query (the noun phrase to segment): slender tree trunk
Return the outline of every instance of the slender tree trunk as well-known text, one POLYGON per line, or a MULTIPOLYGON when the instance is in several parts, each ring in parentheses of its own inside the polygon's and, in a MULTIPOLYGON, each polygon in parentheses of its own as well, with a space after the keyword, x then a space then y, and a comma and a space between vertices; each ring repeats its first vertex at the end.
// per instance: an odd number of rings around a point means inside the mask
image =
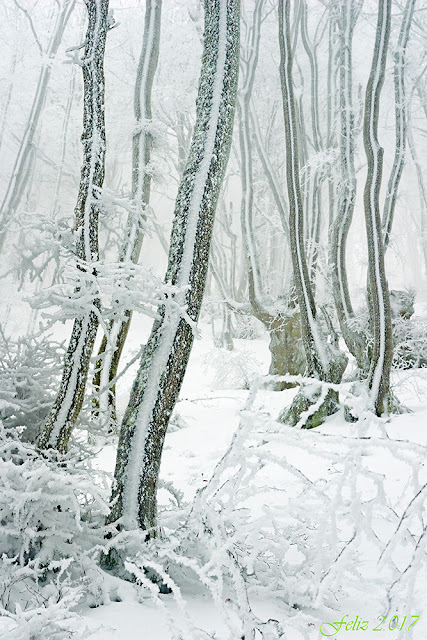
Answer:
MULTIPOLYGON (((280 66, 285 130, 286 174, 289 202, 289 222, 291 249, 295 287, 300 310, 302 336, 307 364, 308 374, 326 382, 340 383, 347 361, 346 357, 326 341, 316 317, 316 307, 308 270, 304 244, 304 232, 303 225, 304 215, 300 184, 297 124, 292 75, 292 43, 290 35, 290 0, 279 0, 279 42, 281 58, 280 66)), ((301 413, 307 409, 310 399, 301 391, 290 410, 281 415, 281 419, 295 424, 299 421, 301 413)), ((317 414, 308 426, 314 426, 322 421, 324 416, 335 410, 337 398, 335 393, 329 392, 317 414)))
MULTIPOLYGON (((78 236, 76 251, 79 261, 78 265, 82 272, 97 275, 91 264, 98 260, 98 240, 99 192, 103 183, 105 167, 104 78, 103 66, 106 36, 108 27, 108 0, 85 0, 88 13, 88 23, 85 52, 82 61, 84 86, 83 145, 83 162, 76 210, 76 229, 78 236)), ((98 316, 95 310, 85 311, 75 319, 71 337, 65 360, 63 375, 57 397, 38 439, 38 444, 41 449, 55 448, 61 453, 66 453, 71 432, 79 414, 83 402, 90 360, 98 326, 98 316)), ((90 296, 93 285, 89 277, 86 283, 82 277, 83 285, 90 296)), ((99 307, 99 300, 94 299, 94 308, 99 307)))
POLYGON ((356 359, 359 369, 366 375, 369 368, 368 346, 365 334, 356 328, 356 319, 350 297, 346 264, 346 248, 347 238, 354 212, 357 182, 354 161, 355 117, 353 100, 352 59, 352 42, 354 30, 361 7, 361 0, 341 0, 337 10, 340 45, 340 68, 339 72, 340 122, 339 144, 340 156, 340 183, 337 213, 332 228, 330 248, 330 259, 332 278, 332 288, 337 315, 343 337, 350 352, 356 359))
POLYGON ((275 204, 278 210, 285 235, 289 241, 289 234, 288 213, 286 201, 284 200, 280 184, 271 163, 267 152, 263 144, 256 113, 252 102, 251 100, 250 109, 250 123, 254 141, 265 175, 273 196, 275 204))
POLYGON ((367 178, 364 193, 364 205, 368 247, 368 282, 370 319, 373 335, 370 370, 368 377, 368 383, 372 405, 378 415, 390 409, 390 373, 393 353, 392 344, 392 331, 390 301, 384 263, 384 248, 379 206, 379 195, 381 183, 383 163, 383 151, 378 142, 378 127, 380 96, 384 79, 390 30, 391 0, 379 0, 377 30, 372 65, 366 91, 363 130, 364 143, 367 160, 367 178))
POLYGON ((424 260, 424 269, 427 277, 427 189, 424 180, 423 168, 418 156, 413 138, 411 123, 407 129, 407 137, 412 160, 416 171, 417 181, 419 194, 420 214, 421 242, 424 260))
MULTIPOLYGON (((132 174, 132 198, 135 210, 128 216, 126 235, 121 251, 120 260, 138 263, 143 240, 143 226, 146 220, 146 209, 149 203, 151 183, 151 172, 147 169, 151 159, 152 141, 152 134, 150 130, 152 115, 151 99, 153 83, 158 61, 160 37, 162 0, 147 0, 142 48, 137 71, 134 96, 134 112, 136 123, 136 132, 133 139, 132 174)), ((95 414, 99 410, 105 421, 111 426, 116 423, 116 397, 114 380, 117 375, 120 359, 129 330, 132 314, 132 310, 126 310, 123 319, 110 322, 107 334, 103 337, 98 356, 93 384, 100 397, 94 400, 95 414)))
POLYGON ((52 215, 56 215, 59 201, 60 190, 61 188, 64 175, 66 150, 67 149, 68 131, 72 107, 75 96, 76 72, 74 65, 71 71, 71 75, 68 96, 61 135, 61 152, 55 185, 55 189, 52 207, 52 215))
MULTIPOLYGON (((337 146, 337 132, 335 126, 339 109, 338 106, 338 84, 337 79, 339 71, 339 52, 338 39, 335 34, 335 30, 337 8, 335 3, 330 6, 328 54, 327 89, 327 148, 331 153, 337 146)), ((333 224, 335 220, 337 211, 337 194, 339 179, 337 168, 337 162, 332 158, 329 164, 328 187, 328 238, 330 243, 333 224)))
MULTIPOLYGON (((196 122, 189 156, 176 201, 166 281, 181 288, 181 293, 175 294, 175 301, 179 306, 186 305, 187 320, 178 306, 162 307, 161 316, 155 323, 144 351, 121 428, 118 448, 111 511, 107 522, 119 521, 118 527, 128 529, 141 528, 147 531, 147 536, 156 534, 157 503, 156 496, 162 449, 169 420, 180 390, 190 354, 194 336, 192 323, 198 320, 206 279, 211 235, 217 201, 230 151, 238 73, 239 47, 239 0, 205 0, 205 31, 201 74, 198 92, 196 122)), ((115 566, 118 557, 111 552, 105 561, 107 566, 115 566)))
POLYGON ((51 73, 52 63, 55 58, 63 36, 66 25, 75 5, 75 0, 59 0, 58 5, 58 11, 52 36, 47 49, 43 57, 43 64, 38 81, 36 92, 28 119, 15 161, 10 180, 0 210, 0 251, 3 246, 8 224, 17 211, 26 188, 29 173, 28 166, 30 162, 35 136, 38 129, 38 124, 43 110, 51 73))
MULTIPOLYGON (((316 276, 322 214, 321 197, 321 189, 326 173, 315 166, 314 170, 307 168, 307 204, 306 210, 307 224, 306 232, 307 240, 307 258, 309 274, 312 288, 315 292, 316 276)), ((319 154, 325 148, 320 128, 319 87, 319 78, 317 48, 317 42, 311 42, 308 33, 308 10, 306 0, 301 0, 301 16, 300 20, 301 34, 303 46, 309 60, 310 70, 310 107, 312 135, 312 141, 315 154, 319 154)))
POLYGON ((11 101, 14 86, 16 62, 17 60, 17 54, 15 50, 8 75, 8 86, 6 92, 6 100, 3 108, 1 117, 0 134, 0 151, 2 147, 4 134, 9 108, 11 101))
POLYGON ((390 236, 400 181, 405 161, 407 132, 407 111, 405 85, 406 52, 415 4, 416 0, 407 0, 400 31, 396 50, 394 56, 394 75, 396 143, 394 160, 387 188, 382 222, 384 249, 386 251, 390 241, 390 236))

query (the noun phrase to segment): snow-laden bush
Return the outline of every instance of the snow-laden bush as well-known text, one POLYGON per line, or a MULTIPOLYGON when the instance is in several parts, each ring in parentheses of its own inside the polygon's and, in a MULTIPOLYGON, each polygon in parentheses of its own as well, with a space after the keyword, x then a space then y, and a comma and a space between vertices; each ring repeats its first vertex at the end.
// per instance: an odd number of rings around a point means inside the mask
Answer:
POLYGON ((427 320, 420 318, 415 318, 407 319, 402 317, 398 317, 393 320, 393 341, 394 345, 393 364, 393 369, 407 369, 421 367, 427 367, 427 320))
POLYGON ((14 623, 8 637, 23 640, 41 637, 58 640, 70 637, 79 619, 71 610, 79 600, 96 588, 100 572, 97 561, 104 534, 103 521, 108 510, 106 486, 98 485, 86 461, 82 461, 72 454, 58 461, 51 457, 41 457, 33 445, 20 442, 14 430, 8 430, 0 426, 0 603, 2 615, 10 618, 14 623))
POLYGON ((62 373, 63 361, 65 351, 64 344, 53 341, 49 335, 30 336, 13 340, 0 331, 0 417, 8 427, 31 425, 31 430, 27 429, 29 440, 36 435, 39 427, 43 422, 57 392, 58 381, 62 373))
POLYGON ((206 374, 210 376, 210 385, 215 389, 249 389, 252 383, 259 375, 262 365, 253 355, 246 351, 236 349, 232 351, 225 349, 215 348, 208 352, 204 357, 203 363, 206 374))

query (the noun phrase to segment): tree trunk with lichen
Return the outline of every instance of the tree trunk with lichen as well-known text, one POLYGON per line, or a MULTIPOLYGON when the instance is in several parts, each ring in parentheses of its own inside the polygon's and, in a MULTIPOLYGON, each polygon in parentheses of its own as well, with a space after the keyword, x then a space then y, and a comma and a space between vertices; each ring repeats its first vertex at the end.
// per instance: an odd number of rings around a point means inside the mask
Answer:
MULTIPOLYGON (((194 338, 194 323, 198 321, 206 280, 211 236, 218 197, 229 155, 232 135, 237 85, 239 52, 239 0, 205 0, 205 25, 202 67, 198 91, 196 121, 188 161, 179 187, 175 208, 166 280, 181 290, 174 297, 175 305, 161 308, 144 351, 121 427, 117 456, 111 511, 106 522, 116 522, 118 529, 130 530, 139 528, 147 532, 147 538, 157 534, 157 487, 162 450, 168 424, 182 384, 194 338), (182 308, 185 304, 187 316, 183 315, 182 308)), ((121 569, 121 560, 114 548, 103 560, 104 565, 117 571, 121 569)))
MULTIPOLYGON (((94 296, 93 307, 99 307, 99 301, 93 288, 94 268, 90 265, 98 260, 98 237, 99 193, 103 183, 105 168, 104 74, 103 67, 106 37, 108 28, 108 0, 85 0, 88 13, 88 24, 85 50, 82 62, 84 85, 84 108, 82 141, 84 150, 79 192, 76 210, 76 231, 78 235, 76 250, 78 261, 78 267, 82 272, 81 284, 88 296, 94 296), (90 274, 86 281, 83 273, 90 274)), ((65 359, 64 370, 57 397, 38 438, 37 442, 40 449, 56 449, 61 453, 66 453, 71 433, 82 407, 90 362, 99 322, 97 312, 93 310, 83 312, 75 319, 70 341, 65 359)))

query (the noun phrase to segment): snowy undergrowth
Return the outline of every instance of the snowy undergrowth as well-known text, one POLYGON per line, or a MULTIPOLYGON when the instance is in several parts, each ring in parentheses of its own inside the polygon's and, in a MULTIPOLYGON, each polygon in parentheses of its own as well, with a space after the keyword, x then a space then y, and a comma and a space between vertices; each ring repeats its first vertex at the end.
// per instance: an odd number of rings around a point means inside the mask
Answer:
POLYGON ((203 359, 205 372, 211 381, 212 387, 216 389, 249 389, 254 380, 258 377, 261 365, 259 361, 248 351, 236 350, 231 351, 226 349, 216 348, 208 352, 203 359))
POLYGON ((28 640, 43 637, 58 640, 73 637, 78 628, 79 639, 87 636, 79 618, 72 610, 79 601, 97 588, 101 574, 97 561, 104 534, 103 523, 108 508, 106 483, 97 484, 87 460, 83 461, 74 453, 58 462, 52 458, 40 456, 33 445, 21 443, 15 430, 8 430, 0 426, 0 546, 1 550, 0 571, 0 613, 9 621, 8 632, 0 625, 2 638, 28 640))
MULTIPOLYGON (((157 640, 234 640, 243 636, 256 640, 294 640, 319 638, 319 624, 357 610, 374 620, 378 614, 420 615, 425 567, 425 500, 427 476, 424 464, 426 449, 421 429, 422 403, 418 412, 382 420, 365 411, 364 395, 354 396, 351 385, 340 385, 341 398, 359 418, 358 423, 346 423, 341 411, 316 430, 293 429, 274 420, 296 390, 277 393, 265 387, 266 378, 259 378, 249 392, 235 391, 220 395, 204 387, 207 381, 198 374, 207 347, 198 347, 179 408, 181 427, 168 435, 164 457, 160 521, 164 535, 146 545, 140 533, 124 533, 106 542, 104 522, 109 491, 105 478, 76 452, 61 464, 39 456, 32 446, 19 443, 15 432, 2 429, 0 438, 1 580, 1 638, 14 639, 83 637, 91 632, 96 640, 140 637, 140 625, 149 619, 156 628, 147 636, 157 640), (98 568, 99 553, 112 545, 119 546, 127 557, 127 570, 136 577, 134 585, 108 575, 98 568), (172 588, 172 594, 159 594, 158 586, 147 578, 148 568, 172 588), (236 430, 230 417, 244 405, 235 420, 236 430), (132 610, 133 624, 125 620, 132 610), (169 472, 175 459, 175 475, 169 472), (193 388, 198 375, 200 388, 193 388)), ((421 371, 399 372, 398 394, 405 403, 414 398, 414 384, 425 386, 421 371)), ((422 626, 412 628, 410 638, 422 638, 422 626)), ((261 344, 254 355, 262 360, 261 344)))
MULTIPOLYGON (((139 547, 123 537, 117 541, 122 549, 129 548, 127 568, 145 588, 150 584, 143 569, 149 568, 174 590, 171 595, 160 595, 152 584, 151 591, 168 623, 171 638, 194 640, 201 638, 245 638, 277 640, 282 639, 317 638, 321 621, 340 619, 345 612, 363 608, 364 617, 421 615, 422 586, 426 579, 425 552, 427 474, 424 465, 426 446, 415 438, 410 413, 390 419, 376 417, 364 409, 366 398, 353 394, 351 385, 340 385, 342 399, 360 419, 354 424, 345 423, 342 411, 316 430, 301 430, 278 423, 267 407, 274 394, 264 388, 265 378, 261 378, 252 389, 230 445, 207 482, 187 505, 173 498, 161 515, 163 537, 139 547), (216 605, 216 626, 202 632, 192 606, 196 593, 201 604, 206 597, 216 605)), ((422 629, 414 627, 410 634, 398 637, 422 637, 422 629)), ((189 426, 172 434, 175 444, 189 426)))

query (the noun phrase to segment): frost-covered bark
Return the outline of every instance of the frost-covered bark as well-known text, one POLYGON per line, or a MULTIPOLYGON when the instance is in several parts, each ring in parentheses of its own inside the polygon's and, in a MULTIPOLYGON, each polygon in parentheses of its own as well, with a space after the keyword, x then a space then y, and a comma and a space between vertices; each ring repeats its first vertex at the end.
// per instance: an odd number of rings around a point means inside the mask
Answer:
MULTIPOLYGON (((329 26, 328 49, 327 86, 327 132, 326 143, 327 149, 334 149, 338 147, 337 138, 337 133, 335 124, 337 120, 339 109, 338 80, 340 61, 339 43, 336 34, 336 29, 335 25, 336 21, 337 6, 333 3, 330 8, 329 26)), ((331 238, 333 224, 336 217, 337 201, 337 194, 339 179, 336 162, 332 161, 329 166, 328 185, 328 238, 331 238)))
MULTIPOLYGON (((299 156, 297 122, 293 87, 292 70, 293 57, 290 30, 290 0, 279 0, 279 41, 281 58, 280 65, 285 131, 286 175, 289 203, 289 228, 295 288, 300 309, 302 336, 306 357, 308 374, 323 381, 336 383, 340 381, 346 365, 346 358, 337 348, 327 342, 318 323, 315 301, 310 281, 304 244, 304 231, 303 226, 304 214, 299 175, 299 156)), ((303 403, 298 398, 292 407, 282 418, 287 421, 298 422, 303 403)), ((335 400, 329 392, 324 408, 327 412, 332 411, 335 400)))
MULTIPOLYGON (((161 456, 166 429, 182 383, 194 337, 193 331, 200 312, 207 272, 212 227, 219 193, 229 155, 233 125, 238 73, 239 43, 239 0, 205 0, 205 25, 202 67, 198 92, 196 122, 189 156, 177 196, 166 280, 182 290, 175 297, 175 305, 160 308, 160 319, 156 320, 144 351, 121 428, 117 455, 112 507, 108 522, 119 521, 118 526, 126 529, 141 528, 155 536, 156 520, 156 494, 161 456), (184 318, 182 308, 185 304, 187 314, 184 318)), ((115 564, 111 555, 106 564, 115 564)))
MULTIPOLYGON (((147 0, 146 7, 143 41, 137 72, 134 95, 135 132, 133 139, 132 172, 132 199, 135 207, 128 217, 125 239, 121 251, 120 260, 138 263, 143 239, 143 225, 146 220, 146 209, 149 203, 151 182, 151 173, 149 169, 152 147, 152 134, 150 130, 152 115, 151 99, 153 83, 158 61, 160 37, 162 0, 147 0)), ((99 402, 96 398, 96 406, 107 423, 116 422, 115 385, 113 381, 117 375, 120 359, 129 330, 132 314, 132 310, 126 310, 124 319, 112 321, 109 326, 108 335, 104 335, 98 355, 94 384, 96 391, 101 389, 99 402)))
POLYGON ((352 220, 354 211, 357 185, 354 158, 355 132, 355 114, 353 98, 353 82, 352 43, 354 30, 361 6, 361 0, 341 0, 336 12, 339 38, 339 107, 340 121, 339 138, 340 182, 338 197, 337 213, 332 228, 330 248, 330 258, 334 301, 342 334, 350 353, 355 357, 361 371, 367 372, 369 367, 366 336, 356 328, 356 320, 350 297, 346 264, 346 246, 348 233, 352 220))
POLYGON ((31 109, 15 161, 7 189, 0 210, 0 250, 3 246, 9 221, 13 218, 18 209, 27 185, 30 173, 29 169, 36 135, 38 130, 38 124, 43 110, 51 73, 52 65, 61 42, 66 25, 75 5, 75 0, 59 0, 55 24, 47 50, 43 54, 43 63, 31 109))
MULTIPOLYGON (((310 161, 308 157, 308 166, 305 170, 304 190, 303 199, 306 203, 305 211, 307 224, 306 225, 305 234, 307 241, 307 261, 311 283, 314 291, 315 285, 321 224, 322 210, 321 188, 326 174, 323 166, 310 167, 310 161)), ((324 142, 320 126, 319 87, 318 51, 319 39, 318 28, 313 41, 309 38, 308 29, 308 9, 306 0, 302 0, 300 11, 300 24, 302 43, 309 61, 310 71, 310 105, 311 127, 311 141, 316 157, 324 150, 324 142)), ((304 120, 304 114, 301 110, 301 119, 304 120)))
POLYGON ((405 161, 407 130, 407 112, 405 85, 406 52, 415 4, 416 0, 407 0, 404 12, 396 50, 394 54, 394 78, 396 143, 394 160, 387 188, 382 223, 383 232, 384 250, 388 248, 400 181, 405 161))
MULTIPOLYGON (((78 268, 84 273, 95 275, 92 263, 98 260, 98 234, 99 194, 103 183, 105 167, 104 77, 103 63, 108 22, 108 0, 85 0, 88 13, 88 23, 84 56, 81 62, 84 82, 83 141, 83 161, 78 198, 75 211, 77 240, 76 252, 78 260, 78 268)), ((96 299, 93 307, 84 311, 75 319, 70 341, 65 359, 64 370, 57 397, 38 439, 38 444, 41 449, 54 448, 64 454, 67 450, 70 434, 79 414, 83 401, 89 365, 99 321, 96 308, 100 303, 96 299)), ((89 276, 85 284, 90 297, 92 284, 89 276)))
POLYGON ((373 336, 373 341, 368 381, 371 403, 378 415, 390 409, 390 372, 393 354, 392 345, 392 331, 390 301, 384 262, 384 248, 379 206, 379 200, 383 163, 383 151, 378 140, 378 128, 380 96, 384 79, 390 30, 391 0, 380 0, 375 44, 372 64, 366 91, 363 130, 364 145, 367 158, 367 178, 364 193, 364 206, 368 248, 368 286, 370 319, 373 336))

